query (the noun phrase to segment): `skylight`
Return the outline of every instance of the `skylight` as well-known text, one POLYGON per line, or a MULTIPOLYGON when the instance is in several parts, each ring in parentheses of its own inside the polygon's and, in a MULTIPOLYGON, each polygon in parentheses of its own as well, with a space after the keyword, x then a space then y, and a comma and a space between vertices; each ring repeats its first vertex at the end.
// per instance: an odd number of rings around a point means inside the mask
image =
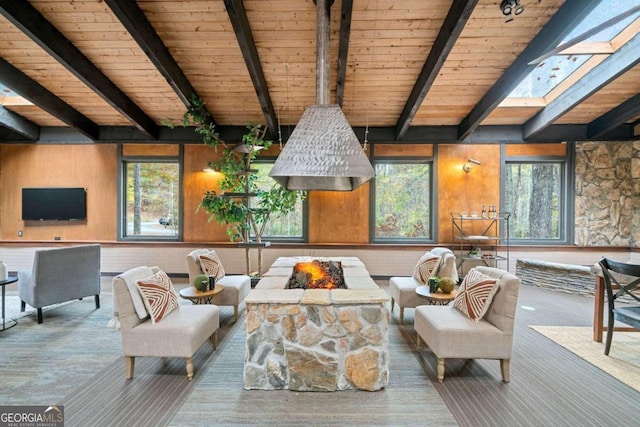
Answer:
MULTIPOLYGON (((589 37, 572 48, 566 49, 565 53, 551 56, 541 61, 539 65, 512 91, 508 98, 542 98, 548 95, 550 91, 561 83, 596 54, 604 54, 600 45, 604 42, 608 44, 636 19, 640 16, 640 11, 616 23, 589 37)), ((635 7, 640 6, 640 0, 604 0, 593 9, 567 36, 561 43, 565 43, 635 7)))

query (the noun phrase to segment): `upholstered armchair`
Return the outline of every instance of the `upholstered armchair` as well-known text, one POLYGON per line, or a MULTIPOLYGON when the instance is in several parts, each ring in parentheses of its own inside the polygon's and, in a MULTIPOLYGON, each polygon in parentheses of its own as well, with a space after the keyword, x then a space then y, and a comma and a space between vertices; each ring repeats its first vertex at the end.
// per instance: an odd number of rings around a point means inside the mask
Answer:
MULTIPOLYGON (((212 303, 219 306, 228 306, 230 305, 234 307, 234 322, 238 319, 239 306, 248 294, 251 289, 251 280, 249 276, 245 275, 225 275, 216 282, 225 288, 218 294, 212 297, 212 303)), ((215 251, 208 249, 197 249, 186 255, 186 260, 190 283, 193 287, 196 276, 205 274, 200 260, 200 256, 205 256, 211 253, 215 254, 215 251)))
POLYGON ((125 379, 133 378, 135 357, 185 357, 187 376, 190 381, 194 376, 192 356, 209 338, 215 350, 217 343, 217 331, 219 327, 219 308, 214 305, 179 305, 159 321, 153 321, 149 312, 137 288, 136 283, 150 278, 160 271, 157 267, 140 266, 127 271, 115 277, 112 282, 114 295, 114 315, 121 333, 125 367, 125 379))
POLYGON ((419 349, 422 341, 426 343, 437 357, 437 374, 439 382, 444 381, 445 363, 446 358, 475 359, 500 359, 502 380, 509 383, 515 315, 520 284, 520 279, 506 271, 490 267, 479 266, 470 270, 461 285, 454 303, 446 306, 429 305, 416 307, 414 326, 418 336, 417 341, 419 349), (470 290, 470 294, 465 294, 465 286, 470 290), (495 284, 489 289, 489 284, 495 284))
MULTIPOLYGON (((391 277, 389 280, 389 291, 391 295, 391 311, 393 311, 395 302, 398 306, 400 323, 404 322, 404 308, 413 308, 427 303, 424 297, 417 295, 415 291, 417 287, 424 284, 418 279, 418 274, 415 270, 413 276, 406 276, 391 277)), ((437 262, 433 262, 433 269, 429 272, 428 276, 451 277, 456 283, 458 280, 456 261, 455 255, 449 248, 437 247, 421 256, 421 260, 427 259, 431 257, 438 258, 437 262)))

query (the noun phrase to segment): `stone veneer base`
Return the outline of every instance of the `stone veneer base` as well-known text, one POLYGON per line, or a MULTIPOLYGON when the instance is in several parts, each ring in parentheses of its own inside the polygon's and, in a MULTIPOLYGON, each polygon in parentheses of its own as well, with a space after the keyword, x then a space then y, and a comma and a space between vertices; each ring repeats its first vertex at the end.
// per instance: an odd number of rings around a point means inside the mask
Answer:
POLYGON ((386 304, 389 299, 388 294, 369 279, 373 286, 362 287, 363 279, 358 275, 358 289, 337 289, 333 290, 317 289, 276 289, 271 287, 252 290, 245 300, 247 309, 245 324, 246 339, 244 373, 244 388, 264 390, 286 389, 298 391, 334 391, 354 389, 372 391, 380 390, 388 385, 388 342, 389 312, 386 304))

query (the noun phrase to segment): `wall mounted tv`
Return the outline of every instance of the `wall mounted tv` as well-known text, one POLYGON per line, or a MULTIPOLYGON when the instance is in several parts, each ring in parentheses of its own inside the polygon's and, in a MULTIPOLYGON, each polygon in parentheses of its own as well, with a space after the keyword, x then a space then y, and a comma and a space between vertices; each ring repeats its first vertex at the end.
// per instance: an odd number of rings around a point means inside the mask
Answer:
POLYGON ((81 221, 86 220, 86 192, 84 188, 22 188, 22 220, 27 221, 59 220, 68 221, 81 221))

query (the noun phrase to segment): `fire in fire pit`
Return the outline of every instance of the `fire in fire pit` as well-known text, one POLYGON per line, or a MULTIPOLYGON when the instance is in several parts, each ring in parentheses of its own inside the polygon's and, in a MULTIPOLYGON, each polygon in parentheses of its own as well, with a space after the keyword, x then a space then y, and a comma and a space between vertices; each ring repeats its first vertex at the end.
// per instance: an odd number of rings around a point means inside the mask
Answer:
POLYGON ((305 289, 327 289, 346 288, 341 262, 337 261, 324 261, 314 260, 310 262, 300 262, 295 264, 291 278, 289 280, 288 289, 294 289, 298 288, 305 289))

